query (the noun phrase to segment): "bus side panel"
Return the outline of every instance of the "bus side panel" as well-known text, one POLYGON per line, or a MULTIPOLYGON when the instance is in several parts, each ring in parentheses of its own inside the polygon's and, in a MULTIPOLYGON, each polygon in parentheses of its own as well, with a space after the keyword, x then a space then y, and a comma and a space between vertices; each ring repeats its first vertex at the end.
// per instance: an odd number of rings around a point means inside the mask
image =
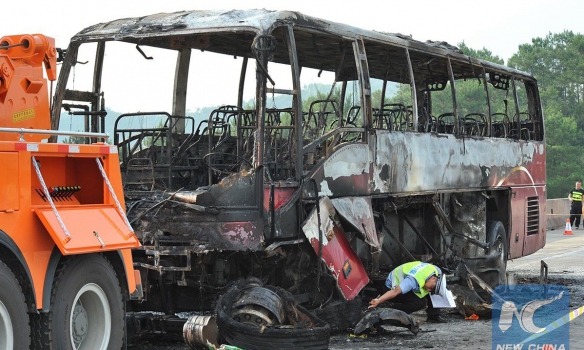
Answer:
POLYGON ((509 259, 521 257, 532 253, 545 246, 545 199, 546 195, 544 186, 532 186, 528 187, 511 187, 511 199, 510 197, 511 219, 509 237, 509 259))
POLYGON ((527 208, 527 227, 528 225, 523 251, 523 256, 525 256, 533 253, 544 247, 546 242, 546 231, 547 227, 546 212, 546 189, 543 187, 535 187, 535 193, 530 201, 529 199, 526 204, 527 208), (537 200, 533 197, 537 196, 537 200), (538 224, 536 228, 536 223, 538 224))
POLYGON ((479 188, 530 185, 545 185, 545 147, 540 142, 527 142, 496 138, 467 138, 448 134, 393 132, 376 130, 377 140, 373 158, 372 193, 414 193, 479 188))

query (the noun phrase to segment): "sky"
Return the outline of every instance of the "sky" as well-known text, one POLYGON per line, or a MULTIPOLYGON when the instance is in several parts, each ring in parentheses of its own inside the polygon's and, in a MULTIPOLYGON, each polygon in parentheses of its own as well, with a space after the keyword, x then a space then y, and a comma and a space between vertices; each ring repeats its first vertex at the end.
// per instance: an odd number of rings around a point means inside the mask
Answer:
MULTIPOLYGON (((56 39, 56 46, 65 48, 72 36, 88 26, 121 18, 145 16, 156 13, 189 10, 269 9, 298 11, 308 15, 371 30, 410 35, 417 40, 445 41, 454 45, 463 42, 472 49, 486 48, 507 62, 521 44, 530 43, 533 38, 568 30, 584 34, 584 1, 578 0, 492 0, 486 1, 450 0, 373 0, 346 1, 308 0, 280 1, 276 0, 215 0, 211 1, 187 0, 100 0, 96 1, 70 0, 41 1, 31 0, 24 3, 9 0, 3 5, 0 36, 7 35, 41 33, 56 39)), ((215 103, 211 100, 199 100, 199 104, 187 107, 202 107, 204 103, 215 103)), ((110 98, 116 92, 109 88, 108 93, 110 98)), ((78 81, 83 80, 79 72, 78 81)), ((142 98, 145 104, 150 101, 142 98)), ((234 70, 233 75, 239 74, 234 70)))
POLYGON ((60 0, 48 1, 30 0, 23 3, 16 1, 5 1, 2 7, 3 16, 0 21, 1 35, 40 33, 54 37, 58 47, 65 47, 72 36, 84 28, 94 24, 121 18, 142 16, 162 12, 172 12, 186 10, 210 10, 253 9, 290 10, 299 11, 309 15, 366 29, 395 33, 410 34, 417 40, 447 41, 451 44, 456 44, 464 41, 470 48, 479 49, 485 47, 506 61, 516 52, 519 45, 531 42, 532 38, 568 30, 584 33, 584 2, 580 0, 498 0, 480 1, 458 0, 363 0, 355 1, 299 0, 289 1, 267 0, 215 0, 211 1, 187 0, 100 0, 96 1, 70 0, 60 0))

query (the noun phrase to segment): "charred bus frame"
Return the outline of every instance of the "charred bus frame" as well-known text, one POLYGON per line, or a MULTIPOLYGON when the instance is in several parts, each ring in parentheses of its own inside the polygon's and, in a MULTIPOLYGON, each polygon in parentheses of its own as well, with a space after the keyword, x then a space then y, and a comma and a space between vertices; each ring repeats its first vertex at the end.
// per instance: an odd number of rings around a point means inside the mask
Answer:
POLYGON ((103 131, 104 124, 96 121, 105 111, 104 98, 125 98, 103 94, 102 81, 106 49, 112 41, 134 44, 142 59, 149 58, 144 48, 161 48, 176 51, 171 112, 141 113, 139 108, 117 118, 113 137, 119 148, 130 220, 145 247, 134 252, 136 264, 144 270, 145 302, 136 308, 170 312, 209 308, 229 279, 253 275, 290 290, 311 304, 324 303, 332 294, 353 300, 366 285, 371 293, 391 267, 411 259, 428 260, 453 271, 462 261, 492 286, 505 282, 505 260, 533 253, 545 245, 545 144, 542 110, 535 78, 526 73, 465 55, 456 48, 440 42, 419 42, 407 36, 364 30, 292 12, 253 10, 221 12, 203 11, 181 12, 118 20, 89 27, 73 37, 62 66, 52 109, 53 129, 58 127, 62 110, 88 104, 78 114, 86 116, 89 131, 103 131), (195 49, 243 59, 236 103, 216 108, 206 119, 197 121, 186 115, 191 54, 195 49), (316 99, 303 111, 302 69, 311 69, 334 73, 331 91, 325 99, 316 99), (82 91, 67 88, 73 70, 78 64, 79 46, 96 42, 92 90, 82 91), (246 108, 243 91, 249 62, 255 62, 256 91, 253 108, 246 108), (270 72, 274 63, 289 67, 291 87, 278 89, 270 72), (139 116, 160 118, 157 127, 128 128, 122 120, 139 116), (291 95, 291 105, 281 109, 266 107, 269 95, 291 95), (398 83, 401 87, 402 100, 386 92, 398 83), (382 85, 380 99, 373 95, 372 80, 382 85), (347 97, 352 86, 359 101, 350 105, 347 97), (324 260, 331 274, 321 272, 319 260, 324 260), (336 84, 340 84, 340 98, 331 98, 336 84))

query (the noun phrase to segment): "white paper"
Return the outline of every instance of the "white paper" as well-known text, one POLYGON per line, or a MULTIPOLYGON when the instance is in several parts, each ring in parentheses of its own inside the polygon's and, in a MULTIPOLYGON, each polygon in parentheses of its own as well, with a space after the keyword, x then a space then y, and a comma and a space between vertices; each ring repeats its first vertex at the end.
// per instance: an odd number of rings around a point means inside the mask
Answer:
POLYGON ((451 308, 455 307, 454 297, 450 291, 446 287, 446 281, 444 273, 439 280, 439 289, 435 295, 430 295, 431 301, 432 299, 432 304, 434 308, 451 308))
POLYGON ((430 295, 430 296, 432 302, 432 306, 435 308, 453 308, 456 306, 453 295, 449 290, 445 289, 444 295, 430 295))

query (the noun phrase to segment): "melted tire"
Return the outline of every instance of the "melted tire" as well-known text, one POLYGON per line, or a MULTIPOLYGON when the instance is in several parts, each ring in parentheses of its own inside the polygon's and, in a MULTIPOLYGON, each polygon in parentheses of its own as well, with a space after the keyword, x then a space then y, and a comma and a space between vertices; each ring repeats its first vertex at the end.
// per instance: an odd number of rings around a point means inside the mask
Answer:
POLYGON ((24 296, 19 283, 15 276, 9 268, 4 263, 0 261, 0 347, 4 347, 10 341, 15 349, 28 349, 30 344, 30 335, 29 318, 24 296), (12 334, 2 334, 8 328, 12 328, 12 334))
POLYGON ((88 322, 87 336, 81 344, 78 350, 87 349, 95 350, 110 349, 121 349, 124 342, 125 321, 122 294, 116 274, 109 262, 102 255, 89 255, 85 256, 77 256, 66 260, 57 271, 51 293, 51 303, 50 312, 33 318, 33 324, 39 326, 40 332, 34 343, 36 349, 73 350, 72 339, 73 340, 71 318, 76 316, 75 301, 80 300, 84 306, 86 314, 90 321, 97 310, 98 327, 104 327, 104 332, 109 332, 109 338, 107 342, 93 331, 95 322, 88 322))
POLYGON ((322 308, 314 310, 316 316, 329 324, 331 328, 331 332, 340 332, 354 327, 356 323, 360 320, 363 314, 361 310, 362 306, 362 300, 359 296, 352 300, 337 300, 330 303, 322 308))
MULTIPOLYGON (((479 277, 493 289, 497 286, 506 283, 506 270, 508 251, 508 240, 504 225, 499 221, 488 221, 486 227, 486 237, 488 245, 488 249, 485 256, 465 259, 467 266, 479 277)), ((478 284, 474 283, 474 287, 478 295, 487 303, 491 303, 492 299, 490 294, 479 286, 478 284)), ((466 271, 462 268, 458 273, 461 278, 466 282, 466 271)))
POLYGON ((293 305, 294 310, 301 314, 303 319, 311 321, 312 327, 297 326, 267 327, 262 329, 257 327, 235 321, 231 315, 232 304, 241 289, 245 287, 245 283, 238 283, 219 298, 217 305, 217 322, 220 333, 228 343, 249 350, 260 349, 264 350, 273 349, 328 349, 330 336, 330 326, 301 306, 294 304, 292 295, 282 289, 271 287, 267 287, 276 292, 286 305, 293 305))
POLYGON ((487 223, 486 230, 487 239, 489 246, 488 254, 490 255, 501 254, 498 263, 498 283, 496 280, 497 276, 492 277, 493 281, 490 284, 493 288, 497 285, 506 283, 506 269, 508 253, 508 237, 503 223, 499 221, 491 221, 487 223))

